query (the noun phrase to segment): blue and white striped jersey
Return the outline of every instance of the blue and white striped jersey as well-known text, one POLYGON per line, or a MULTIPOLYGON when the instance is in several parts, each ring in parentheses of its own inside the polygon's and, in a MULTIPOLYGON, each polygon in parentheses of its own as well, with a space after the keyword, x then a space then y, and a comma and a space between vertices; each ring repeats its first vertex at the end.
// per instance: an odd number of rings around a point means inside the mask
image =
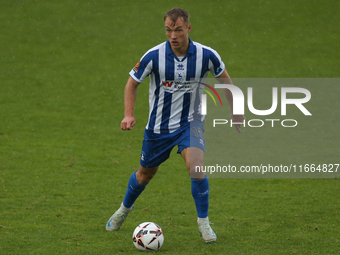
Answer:
POLYGON ((146 52, 134 68, 129 73, 134 80, 140 83, 148 76, 150 76, 149 95, 149 118, 146 129, 152 131, 157 134, 171 133, 182 127, 187 127, 190 121, 196 120, 203 121, 204 117, 199 113, 202 90, 199 88, 201 80, 207 77, 209 70, 215 78, 223 73, 225 66, 217 52, 210 48, 199 43, 190 40, 190 46, 187 55, 182 58, 177 57, 172 51, 168 41, 158 45, 146 52))

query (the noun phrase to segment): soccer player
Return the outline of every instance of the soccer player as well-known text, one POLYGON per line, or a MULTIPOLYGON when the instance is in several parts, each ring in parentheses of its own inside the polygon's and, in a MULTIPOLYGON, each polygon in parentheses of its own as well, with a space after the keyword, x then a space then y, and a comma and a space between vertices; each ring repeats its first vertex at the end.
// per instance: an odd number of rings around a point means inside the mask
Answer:
MULTIPOLYGON (((138 86, 148 75, 150 79, 149 92, 149 119, 145 130, 139 169, 131 174, 123 202, 120 207, 112 216, 107 223, 106 230, 111 231, 118 230, 133 208, 133 204, 156 173, 160 165, 167 160, 173 147, 178 146, 178 152, 184 158, 188 172, 193 173, 195 165, 202 166, 203 162, 205 149, 203 131, 203 117, 199 112, 201 91, 199 88, 201 79, 206 78, 209 70, 215 78, 223 79, 224 83, 232 84, 226 70, 225 66, 217 52, 208 47, 188 39, 191 28, 188 12, 180 8, 173 8, 166 13, 164 19, 167 41, 160 44, 147 51, 137 64, 130 72, 130 76, 125 87, 124 102, 124 118, 121 123, 122 130, 131 130, 136 123, 133 110, 138 86)), ((204 172, 191 178, 191 191, 196 207, 198 217, 197 221, 200 234, 206 243, 214 242, 218 238, 210 226, 208 215, 209 199, 209 181, 204 172)), ((232 95, 228 89, 223 91, 232 108, 232 95)), ((233 122, 243 122, 244 116, 231 116, 233 122)), ((238 131, 240 132, 240 125, 235 125, 238 131)))

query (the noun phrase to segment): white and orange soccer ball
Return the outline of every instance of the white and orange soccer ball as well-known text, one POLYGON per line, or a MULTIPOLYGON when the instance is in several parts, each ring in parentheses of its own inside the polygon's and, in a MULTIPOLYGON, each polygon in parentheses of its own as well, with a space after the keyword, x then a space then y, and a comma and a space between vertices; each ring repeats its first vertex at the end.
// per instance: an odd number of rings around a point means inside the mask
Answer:
POLYGON ((164 240, 164 237, 162 229, 156 224, 152 222, 145 222, 140 224, 139 224, 134 231, 132 236, 134 245, 137 249, 145 251, 156 251, 160 249, 163 244, 164 240))

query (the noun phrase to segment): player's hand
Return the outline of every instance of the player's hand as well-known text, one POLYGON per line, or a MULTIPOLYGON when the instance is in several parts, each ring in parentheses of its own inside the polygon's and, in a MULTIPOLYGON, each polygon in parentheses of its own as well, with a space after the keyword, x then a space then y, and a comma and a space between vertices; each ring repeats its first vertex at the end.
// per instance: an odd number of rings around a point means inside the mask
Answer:
POLYGON ((124 117, 124 118, 121 123, 121 129, 124 130, 131 130, 132 128, 136 123, 136 119, 133 117, 124 117))
MULTIPOLYGON (((243 123, 245 119, 246 118, 242 115, 231 115, 231 119, 233 123, 243 123)), ((239 133, 241 133, 241 124, 236 124, 234 125, 239 133)))

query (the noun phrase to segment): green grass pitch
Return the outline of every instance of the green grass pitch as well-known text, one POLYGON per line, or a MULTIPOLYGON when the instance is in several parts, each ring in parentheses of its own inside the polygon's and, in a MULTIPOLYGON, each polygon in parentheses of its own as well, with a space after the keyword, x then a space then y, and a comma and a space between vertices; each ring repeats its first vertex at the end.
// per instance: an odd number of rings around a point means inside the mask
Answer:
MULTIPOLYGON (((219 52, 231 77, 245 78, 339 78, 339 0, 318 1, 314 0, 282 1, 250 0, 230 1, 214 0, 178 1, 144 0, 140 1, 96 0, 81 1, 51 0, 1 0, 0 5, 0 254, 141 254, 132 243, 132 231, 141 222, 154 221, 164 229, 165 240, 159 254, 339 254, 340 240, 340 187, 338 179, 210 179, 210 218, 218 238, 216 243, 207 246, 198 235, 194 204, 190 191, 190 182, 181 157, 173 153, 135 204, 135 208, 118 232, 106 232, 105 223, 122 201, 130 174, 138 167, 143 133, 148 114, 148 80, 139 87, 135 112, 138 123, 131 132, 120 131, 120 123, 123 116, 123 93, 128 73, 148 49, 166 40, 162 17, 168 9, 178 6, 187 9, 191 15, 192 30, 189 36, 194 40, 210 46, 219 52)), ((308 146, 299 146, 294 159, 318 155, 321 160, 325 157, 326 163, 339 163, 339 105, 336 90, 318 97, 317 89, 312 98, 313 115, 324 116, 324 125, 314 117, 315 126, 307 127, 304 132, 308 146), (334 109, 317 108, 314 98, 322 104, 326 100, 334 109)), ((257 158, 257 143, 264 148, 273 142, 259 129, 252 133, 254 140, 252 153, 243 157, 257 158)), ((230 145, 229 158, 236 160, 242 152, 242 147, 230 145)), ((233 141, 244 138, 234 130, 228 130, 233 141)), ((276 146, 285 152, 292 144, 287 142, 276 146)), ((275 150, 267 156, 275 160, 275 150)))

